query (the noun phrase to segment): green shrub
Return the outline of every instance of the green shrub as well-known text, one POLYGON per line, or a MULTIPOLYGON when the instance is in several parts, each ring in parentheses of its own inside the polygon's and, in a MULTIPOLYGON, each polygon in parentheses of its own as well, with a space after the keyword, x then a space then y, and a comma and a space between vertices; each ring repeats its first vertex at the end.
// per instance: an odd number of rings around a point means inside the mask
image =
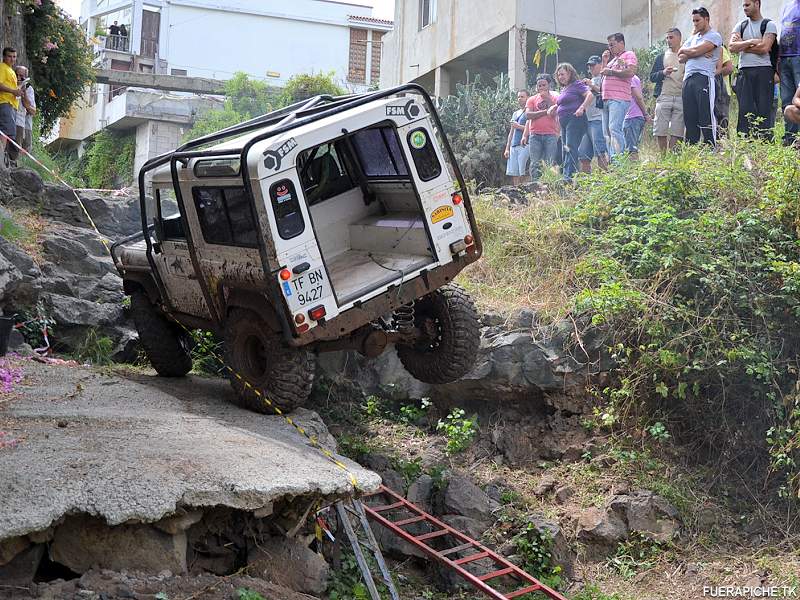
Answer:
POLYGON ((709 461, 724 455, 737 458, 728 467, 764 480, 771 470, 788 476, 781 494, 797 497, 800 490, 800 418, 798 414, 797 363, 800 344, 800 167, 795 153, 776 144, 731 139, 715 153, 700 147, 687 147, 656 162, 619 164, 612 172, 579 177, 570 194, 545 206, 506 210, 485 201, 475 203, 487 257, 466 276, 468 288, 491 304, 502 298, 538 308, 540 320, 571 315, 579 332, 593 323, 605 337, 616 366, 609 385, 597 391, 596 425, 616 431, 633 427, 652 439, 664 441, 667 433, 678 443, 690 441, 709 461))
POLYGON ((502 75, 492 84, 484 84, 478 76, 464 83, 457 84, 455 94, 440 100, 439 115, 465 180, 474 180, 482 185, 499 186, 505 182, 505 159, 501 156, 506 143, 511 116, 518 107, 516 100, 516 92, 510 89, 508 78, 502 75))
POLYGON ((47 135, 58 118, 66 115, 74 104, 83 94, 87 86, 94 78, 92 64, 93 52, 80 25, 57 6, 54 0, 42 0, 38 4, 34 1, 27 0, 21 3, 21 10, 25 16, 26 44, 33 84, 35 91, 42 132, 47 135))
POLYGON ((521 557, 523 569, 550 587, 557 588, 562 585, 561 567, 554 564, 552 554, 554 542, 552 535, 548 530, 538 528, 532 523, 528 522, 512 540, 515 549, 515 553, 521 557))
POLYGON ((478 430, 477 417, 466 418, 464 409, 455 408, 446 416, 444 420, 440 419, 437 424, 436 431, 441 431, 444 435, 446 439, 446 453, 451 454, 461 452, 470 446, 478 430))
POLYGON ((113 357, 114 343, 112 339, 106 336, 98 336, 96 329, 89 329, 82 343, 75 349, 75 355, 78 360, 90 363, 97 366, 113 364, 113 357))
POLYGON ((120 133, 105 129, 97 133, 93 138, 85 154, 85 160, 86 180, 89 186, 95 188, 115 188, 130 185, 134 179, 133 166, 135 151, 135 135, 131 133, 120 133))

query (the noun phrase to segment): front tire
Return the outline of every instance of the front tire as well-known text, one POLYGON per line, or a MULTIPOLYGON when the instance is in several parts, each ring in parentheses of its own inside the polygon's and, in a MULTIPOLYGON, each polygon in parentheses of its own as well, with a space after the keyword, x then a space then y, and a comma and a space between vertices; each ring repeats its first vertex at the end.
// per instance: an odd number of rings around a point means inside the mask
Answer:
POLYGON ((161 377, 181 377, 186 375, 192 368, 191 350, 192 346, 191 336, 178 325, 168 320, 160 310, 152 304, 144 292, 134 292, 131 296, 131 314, 139 334, 140 342, 150 363, 161 377))
POLYGON ((312 390, 315 367, 314 354, 302 348, 290 348, 284 345, 279 335, 271 330, 266 322, 254 312, 243 309, 233 309, 228 316, 225 327, 225 363, 232 371, 228 377, 236 394, 236 403, 241 407, 268 415, 274 412, 273 407, 277 407, 282 411, 290 411, 306 401, 312 390), (261 392, 261 397, 255 390, 261 392))
POLYGON ((396 349, 399 358, 405 369, 414 377, 423 382, 433 384, 442 384, 456 381, 468 373, 474 366, 480 343, 480 329, 478 315, 473 301, 466 291, 458 285, 451 283, 440 288, 414 302, 414 323, 416 328, 430 334, 412 344, 397 344, 396 349))

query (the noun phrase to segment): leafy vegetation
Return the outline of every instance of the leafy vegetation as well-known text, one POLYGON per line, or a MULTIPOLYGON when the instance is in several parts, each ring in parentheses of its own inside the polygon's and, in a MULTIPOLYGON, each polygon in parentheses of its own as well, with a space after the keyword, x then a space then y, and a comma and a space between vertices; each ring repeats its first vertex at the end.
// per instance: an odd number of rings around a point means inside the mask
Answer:
POLYGON ((439 113, 442 123, 465 179, 492 186, 502 185, 505 179, 505 162, 502 155, 509 129, 509 117, 518 107, 516 103, 516 93, 510 89, 507 77, 501 75, 492 84, 486 85, 479 76, 464 83, 457 84, 455 94, 440 100, 439 113))
POLYGON ((554 564, 552 554, 554 539, 548 530, 539 528, 529 521, 512 540, 515 548, 516 554, 520 556, 523 562, 522 567, 529 573, 550 587, 559 588, 563 582, 560 574, 562 570, 560 566, 554 564))
POLYGON ((114 343, 112 339, 106 336, 98 336, 96 329, 90 329, 87 333, 84 339, 77 348, 75 352, 76 358, 84 362, 88 362, 95 366, 108 365, 113 362, 113 357, 114 343))
POLYGON ((244 72, 238 72, 225 84, 225 102, 222 109, 209 111, 199 118, 185 136, 184 141, 198 138, 245 121, 304 99, 321 94, 341 95, 346 92, 333 81, 333 73, 321 74, 300 74, 289 79, 285 87, 281 90, 262 81, 250 79, 244 72))
POLYGON ((612 172, 579 178, 573 193, 550 204, 511 212, 487 200, 477 203, 487 257, 465 280, 470 289, 491 304, 515 302, 541 308, 540 319, 554 319, 569 312, 578 325, 600 329, 607 336, 609 352, 618 367, 610 384, 598 390, 598 426, 622 433, 632 426, 660 441, 670 435, 679 442, 691 441, 704 460, 721 460, 729 448, 747 446, 751 451, 735 453, 723 463, 739 476, 766 478, 770 470, 786 475, 781 493, 797 497, 800 492, 800 398, 797 394, 800 302, 800 167, 793 152, 775 145, 732 139, 715 155, 703 148, 687 148, 656 163, 622 164, 612 172))
POLYGON ((462 451, 469 447, 478 432, 477 417, 466 418, 464 409, 455 408, 443 419, 439 420, 436 427, 437 431, 441 431, 444 435, 446 439, 446 453, 453 454, 462 451))
POLYGON ((87 85, 93 80, 92 60, 93 53, 80 26, 51 0, 21 2, 21 10, 25 16, 26 46, 30 63, 32 81, 37 97, 37 109, 39 114, 42 133, 48 133, 58 118, 67 114, 73 105, 83 94, 87 85))
POLYGON ((123 133, 105 129, 97 133, 93 138, 84 156, 85 172, 86 183, 93 188, 115 188, 132 184, 134 178, 133 167, 135 151, 135 135, 131 133, 123 133))
POLYGON ((627 540, 619 544, 613 556, 608 559, 608 565, 625 579, 632 579, 638 572, 652 569, 655 565, 658 558, 662 553, 664 549, 662 544, 638 532, 632 532, 627 540))

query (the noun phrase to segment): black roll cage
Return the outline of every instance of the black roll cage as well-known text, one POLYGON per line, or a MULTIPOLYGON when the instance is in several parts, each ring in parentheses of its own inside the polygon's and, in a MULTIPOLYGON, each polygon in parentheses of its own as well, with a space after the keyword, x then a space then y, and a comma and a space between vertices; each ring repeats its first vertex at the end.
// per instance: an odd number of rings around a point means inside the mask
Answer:
MULTIPOLYGON (((225 315, 217 314, 208 282, 202 275, 191 229, 186 221, 186 211, 178 179, 177 162, 186 166, 191 158, 199 157, 230 156, 239 153, 241 164, 240 174, 250 199, 250 208, 254 223, 259 223, 255 209, 253 192, 246 158, 251 147, 261 141, 376 100, 407 92, 419 94, 427 105, 429 114, 439 129, 446 154, 453 168, 468 215, 479 255, 482 248, 475 219, 463 177, 448 140, 433 101, 425 89, 417 84, 412 83, 370 93, 336 97, 328 95, 320 95, 185 143, 174 151, 150 159, 141 167, 138 177, 142 231, 118 241, 111 246, 112 258, 117 265, 116 250, 120 245, 142 238, 146 245, 146 256, 157 288, 162 301, 170 312, 174 311, 153 257, 153 243, 149 234, 155 226, 148 224, 145 188, 145 174, 169 162, 173 186, 185 232, 190 257, 204 298, 215 326, 222 324, 225 315), (198 150, 204 145, 266 127, 274 125, 274 128, 252 138, 241 148, 198 150)), ((263 235, 258 235, 258 242, 263 271, 270 274, 268 250, 263 235)), ((266 291, 271 295, 276 308, 283 305, 280 289, 272 278, 268 278, 266 291)), ((286 312, 276 310, 285 337, 290 341, 292 332, 286 312)))

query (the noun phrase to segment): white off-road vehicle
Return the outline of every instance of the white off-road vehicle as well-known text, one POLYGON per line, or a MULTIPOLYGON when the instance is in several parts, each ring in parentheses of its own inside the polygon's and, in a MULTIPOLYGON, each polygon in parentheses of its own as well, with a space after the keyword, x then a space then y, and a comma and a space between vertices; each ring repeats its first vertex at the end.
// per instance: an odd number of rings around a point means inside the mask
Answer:
POLYGON ((257 411, 269 410, 252 388, 259 389, 276 405, 287 410, 309 397, 318 351, 353 349, 373 358, 393 344, 404 367, 419 380, 435 384, 452 382, 472 368, 479 344, 479 323, 472 299, 452 280, 464 267, 480 258, 481 246, 467 191, 431 100, 420 86, 409 85, 385 91, 341 98, 317 97, 188 143, 173 152, 148 161, 138 174, 143 232, 114 244, 112 254, 123 279, 143 348, 156 371, 163 376, 184 376, 191 368, 191 329, 211 330, 224 340, 224 359, 240 404, 257 411), (152 180, 152 198, 145 197, 146 180, 152 180))

